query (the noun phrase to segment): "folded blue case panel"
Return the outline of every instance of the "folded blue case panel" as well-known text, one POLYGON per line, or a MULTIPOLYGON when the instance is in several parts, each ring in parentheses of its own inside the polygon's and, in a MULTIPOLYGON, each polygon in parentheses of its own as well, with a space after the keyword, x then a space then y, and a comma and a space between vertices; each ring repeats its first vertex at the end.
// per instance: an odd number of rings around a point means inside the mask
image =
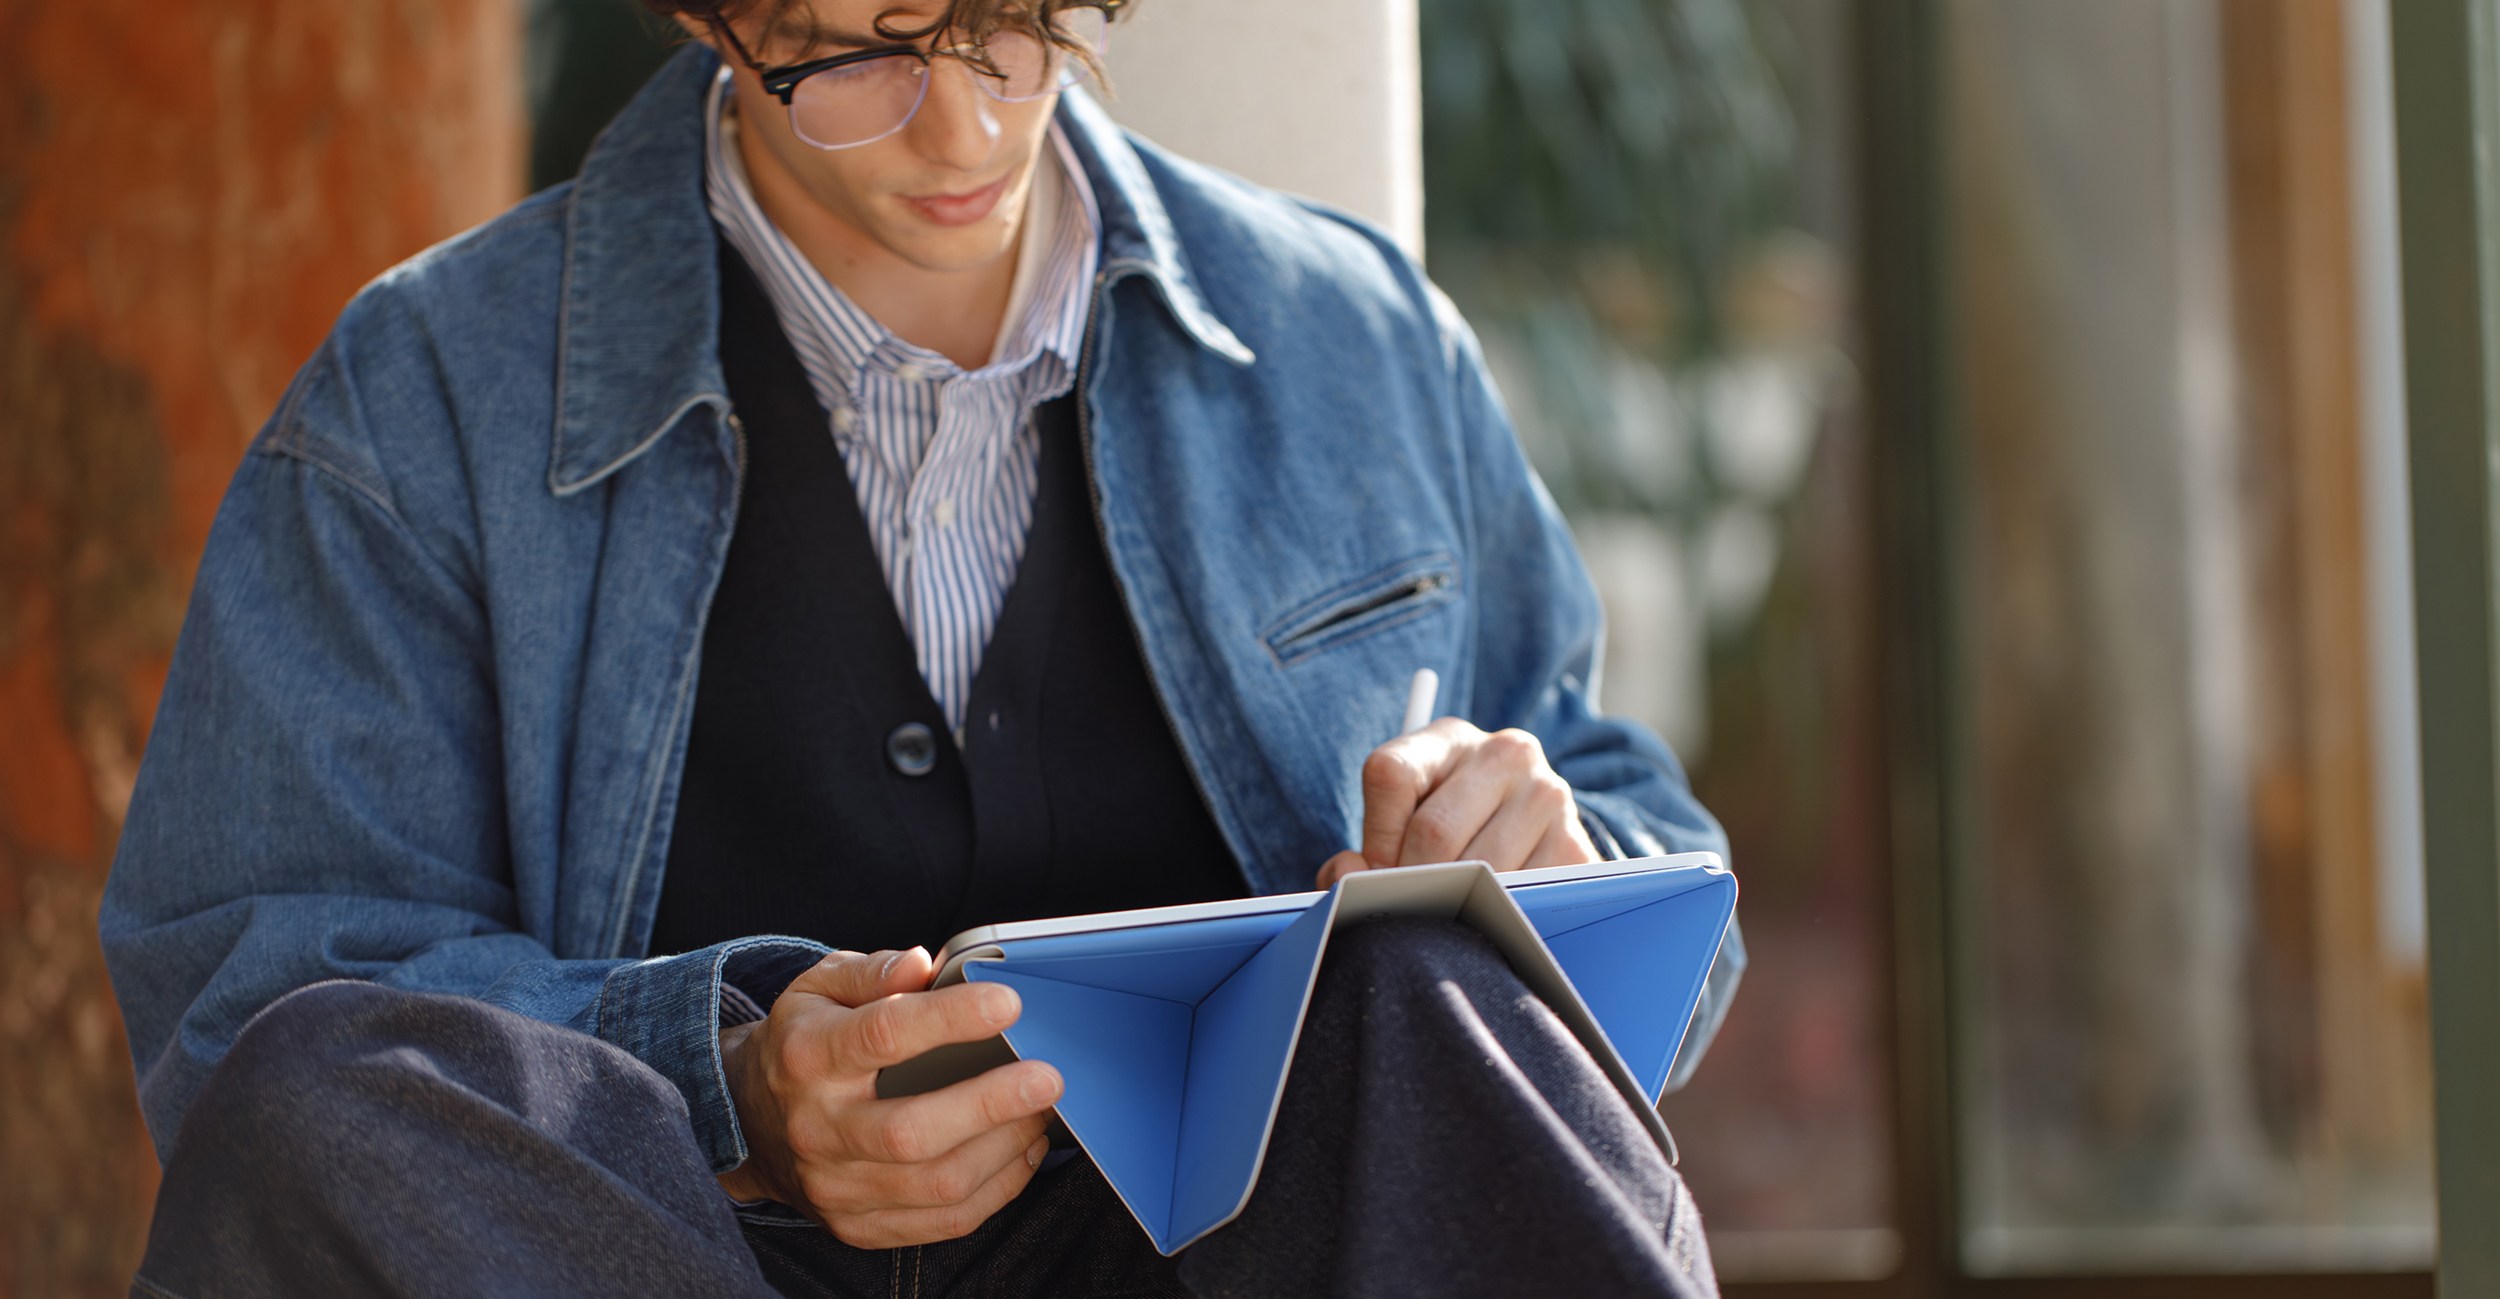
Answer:
POLYGON ((1311 907, 1200 1003, 1193 1025, 1170 1232, 1156 1243, 1166 1254, 1230 1218, 1242 1207, 1256 1178, 1328 930, 1328 907, 1311 907))
POLYGON ((1546 946, 1651 1100, 1661 1096, 1676 1053, 1696 1007, 1737 897, 1732 875, 1691 870, 1514 889, 1512 895, 1545 939, 1546 946))
MULTIPOLYGON (((1057 1110, 1151 1235, 1160 1240, 1170 1232, 1169 1214, 1188 1065, 1192 1007, 1175 1001, 1063 981, 999 963, 977 963, 965 968, 967 980, 999 982, 1015 989, 1023 1000, 1023 1014, 1005 1036, 1020 1058, 1046 1061, 1060 1071, 1066 1086, 1057 1110)), ((1154 962, 1152 953, 1125 958, 1137 962, 1154 962)))
POLYGON ((1573 930, 1651 905, 1674 892, 1653 881, 1644 888, 1612 888, 1594 897, 1575 891, 1572 882, 1515 889, 1511 893, 1540 935, 1546 941, 1573 930))
POLYGON ((1071 982, 1187 1003, 1198 1002, 1304 912, 1294 910, 1268 914, 1013 941, 1001 947, 1003 958, 1015 968, 1071 982))

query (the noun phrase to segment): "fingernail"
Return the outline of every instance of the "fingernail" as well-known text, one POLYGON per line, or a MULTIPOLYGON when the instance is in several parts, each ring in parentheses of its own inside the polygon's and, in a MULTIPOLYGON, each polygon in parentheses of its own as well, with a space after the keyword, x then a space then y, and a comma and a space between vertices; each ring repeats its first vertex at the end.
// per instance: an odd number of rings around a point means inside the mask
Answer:
POLYGON ((983 993, 981 1009, 986 1020, 994 1025, 1005 1026, 1017 1018, 1020 1008, 1020 997, 1011 989, 991 984, 983 993))
POLYGON ((1050 1103, 1058 1097, 1061 1084, 1056 1072, 1045 1067, 1027 1070, 1019 1088, 1021 1097, 1026 1104, 1037 1107, 1050 1103))
POLYGON ((1025 1152, 1025 1157, 1029 1167, 1037 1169, 1048 1151, 1048 1138, 1044 1137, 1035 1141, 1025 1152))
POLYGON ((881 981, 887 977, 904 956, 904 952, 897 951, 889 954, 879 967, 878 979, 881 981))

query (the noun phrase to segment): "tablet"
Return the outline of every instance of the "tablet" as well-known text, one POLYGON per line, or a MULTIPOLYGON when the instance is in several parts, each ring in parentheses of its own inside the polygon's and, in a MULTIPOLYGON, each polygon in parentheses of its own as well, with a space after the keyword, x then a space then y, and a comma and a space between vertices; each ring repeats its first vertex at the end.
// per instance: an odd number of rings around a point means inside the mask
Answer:
POLYGON ((1238 1214, 1255 1182, 1330 935, 1383 914, 1445 918, 1480 933, 1612 1080, 1671 1161, 1675 1145, 1653 1109, 1734 909, 1735 881, 1711 853, 1496 874, 1482 861, 1355 872, 1329 890, 982 926, 947 942, 933 983, 1004 982, 1020 994, 1024 1014, 997 1039, 942 1048, 880 1073, 880 1095, 905 1095, 945 1086, 1021 1056, 1051 1061, 1067 1081, 1053 1139, 1082 1146, 1160 1250, 1171 1253, 1238 1214))

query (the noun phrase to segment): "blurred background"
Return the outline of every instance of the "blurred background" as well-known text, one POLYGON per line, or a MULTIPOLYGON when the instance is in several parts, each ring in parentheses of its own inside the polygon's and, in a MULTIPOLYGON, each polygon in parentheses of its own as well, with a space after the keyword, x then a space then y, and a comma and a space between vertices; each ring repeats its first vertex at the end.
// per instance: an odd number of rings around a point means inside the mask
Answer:
MULTIPOLYGON (((1571 519, 1611 614, 1604 702, 1664 732, 1731 833, 1753 968, 1706 1066, 1666 1107, 1731 1294, 2428 1295, 2437 1245, 2389 0, 1411 0, 1356 6, 1398 36, 1383 72, 1347 74, 1381 126, 1333 194, 1397 229, 1478 326, 1527 448, 1571 519)), ((94 933, 95 904, 206 525, 240 451, 349 294, 389 264, 560 179, 667 46, 627 0, 0 0, 0 777, 0 1295, 119 1295, 142 1243, 155 1175, 94 933)), ((1176 145, 1228 139, 1253 175, 1320 193, 1339 181, 1265 172, 1256 155, 1308 154, 1283 110, 1169 120, 1176 145)), ((1119 111, 1163 102, 1145 25, 1211 0, 1143 0, 1138 41, 1112 50, 1119 111)), ((1282 62, 1345 57, 1323 23, 1251 71, 1249 93, 1283 97, 1282 62)))

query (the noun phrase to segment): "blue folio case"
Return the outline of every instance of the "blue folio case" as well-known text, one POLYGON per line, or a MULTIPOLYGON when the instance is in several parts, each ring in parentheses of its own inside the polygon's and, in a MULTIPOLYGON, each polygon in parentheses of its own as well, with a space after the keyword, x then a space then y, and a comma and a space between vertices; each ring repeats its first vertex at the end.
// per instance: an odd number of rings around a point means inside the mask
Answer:
MULTIPOLYGON (((998 926, 950 942, 940 984, 963 979, 1007 984, 1023 998, 1022 1018, 1002 1036, 1014 1055, 1050 1062, 1066 1079, 1058 1115, 1162 1252, 1170 1255, 1238 1215, 1255 1185, 1320 962, 1336 929, 1374 915, 1405 914, 1453 918, 1485 934, 1612 1078, 1672 1160, 1675 1148, 1654 1109, 1736 904, 1737 884, 1715 854, 1699 853, 1500 875, 1476 861, 1355 873, 1327 892, 998 926)), ((1005 1057, 991 1044, 927 1057, 889 1072, 879 1091, 901 1095, 946 1084, 1005 1057)))

